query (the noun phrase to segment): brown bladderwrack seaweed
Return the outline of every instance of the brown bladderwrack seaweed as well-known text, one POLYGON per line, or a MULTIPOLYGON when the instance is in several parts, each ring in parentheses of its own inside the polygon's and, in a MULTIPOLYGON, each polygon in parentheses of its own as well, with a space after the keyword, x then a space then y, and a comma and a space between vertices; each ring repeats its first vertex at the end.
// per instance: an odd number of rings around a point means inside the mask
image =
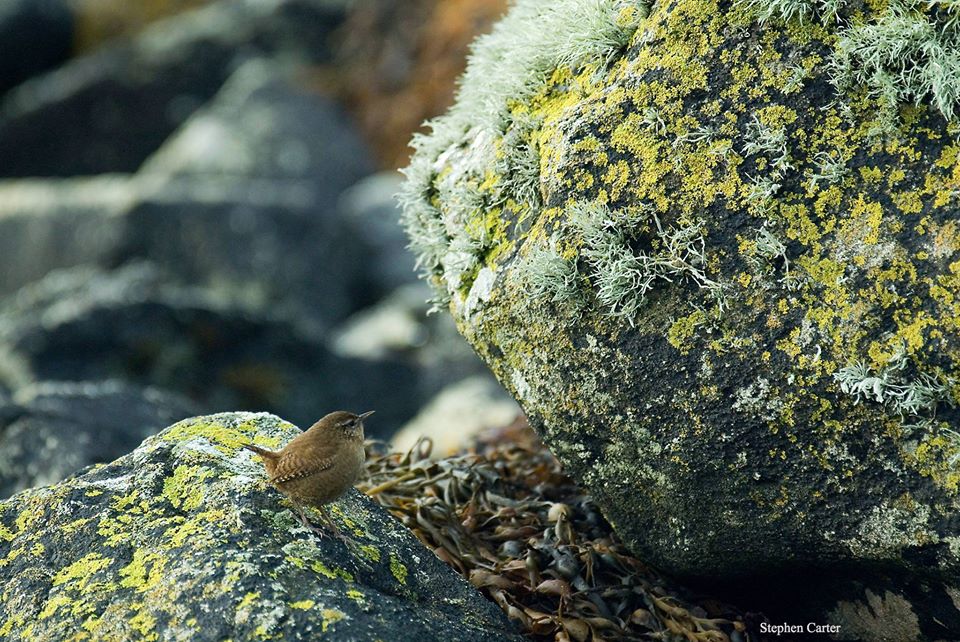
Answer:
POLYGON ((360 487, 410 528, 440 558, 452 566, 499 605, 532 639, 585 642, 589 640, 686 640, 692 642, 739 642, 759 639, 742 615, 722 604, 705 600, 697 604, 648 566, 628 553, 588 495, 561 471, 560 464, 537 439, 522 420, 513 426, 481 439, 468 454, 435 461, 428 459, 432 443, 424 439, 406 453, 369 454, 367 466, 369 477, 360 487))

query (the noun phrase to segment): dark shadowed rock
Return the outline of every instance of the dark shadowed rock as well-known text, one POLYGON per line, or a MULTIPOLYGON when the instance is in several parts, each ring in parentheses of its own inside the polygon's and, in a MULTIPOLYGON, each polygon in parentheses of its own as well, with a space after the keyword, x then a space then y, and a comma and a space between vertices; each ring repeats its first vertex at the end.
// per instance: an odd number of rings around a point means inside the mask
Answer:
POLYGON ((324 216, 315 183, 260 180, 252 178, 176 179, 144 192, 141 199, 124 216, 122 237, 112 255, 117 263, 147 258, 186 282, 207 286, 261 308, 297 315, 323 329, 347 317, 358 305, 353 295, 362 279, 364 251, 353 252, 336 220, 324 216))
POLYGON ((351 251, 343 224, 326 210, 332 198, 318 181, 279 181, 240 177, 160 179, 156 176, 111 175, 70 179, 24 179, 0 181, 0 254, 6 263, 0 274, 0 295, 10 293, 56 269, 88 264, 107 268, 136 259, 151 259, 187 282, 208 285, 224 296, 237 297, 251 304, 301 315, 325 328, 347 317, 357 305, 352 294, 364 283, 364 251, 351 251))
POLYGON ((320 0, 283 0, 272 2, 226 0, 153 25, 132 41, 119 43, 74 60, 55 71, 31 80, 8 93, 0 104, 0 157, 6 159, 0 172, 3 176, 57 176, 134 171, 195 110, 210 99, 241 62, 251 56, 270 54, 289 60, 314 61, 327 57, 326 37, 339 20, 342 9, 320 0))
POLYGON ((383 509, 353 490, 332 509, 335 521, 359 545, 352 550, 331 537, 322 540, 299 524, 285 499, 267 484, 261 463, 240 445, 252 441, 275 448, 299 433, 295 427, 267 414, 232 413, 186 420, 145 441, 136 451, 108 465, 100 465, 55 486, 25 491, 0 505, 0 635, 7 639, 62 640, 87 634, 96 639, 188 639, 198 641, 282 639, 293 641, 327 637, 347 641, 391 640, 396 642, 518 640, 501 611, 441 562, 383 509))
POLYGON ((344 222, 337 212, 337 195, 369 171, 366 151, 343 114, 323 97, 297 89, 276 65, 258 59, 240 68, 208 107, 197 113, 149 160, 138 174, 58 179, 7 180, 0 183, 0 252, 9 265, 0 277, 0 293, 6 293, 57 268, 88 263, 109 267, 136 259, 151 259, 185 282, 206 285, 254 304, 305 316, 325 327, 342 320, 381 290, 371 291, 368 260, 376 251, 361 230, 344 222))
POLYGON ((0 95, 32 76, 56 66, 68 58, 73 48, 74 20, 67 0, 5 0, 0 5, 0 95))
MULTIPOLYGON (((334 200, 344 189, 372 171, 369 153, 342 110, 335 104, 316 92, 297 87, 294 76, 277 63, 264 59, 257 59, 248 62, 234 72, 209 105, 196 112, 140 169, 140 173, 168 177, 253 177, 261 179, 323 181, 317 188, 326 192, 320 195, 334 200)), ((334 211, 336 203, 326 203, 327 210, 334 211)))
POLYGON ((115 381, 92 383, 42 382, 18 390, 8 409, 0 398, 0 496, 6 497, 29 487, 55 483, 90 464, 108 462, 133 450, 142 440, 178 420, 198 414, 197 407, 181 396, 150 388, 141 388, 115 381))
POLYGON ((413 377, 413 368, 388 360, 374 363, 339 357, 329 352, 315 333, 292 321, 219 297, 214 290, 177 286, 147 264, 133 264, 112 272, 79 268, 55 273, 0 303, 0 381, 14 387, 41 380, 93 381, 113 378, 175 391, 194 399, 205 411, 234 408, 280 410, 306 426, 333 409, 378 410, 377 420, 369 423, 374 434, 388 434, 414 414, 421 400, 394 384, 413 377))
POLYGON ((0 424, 5 425, 14 420, 20 413, 20 408, 14 402, 8 389, 0 383, 0 424))

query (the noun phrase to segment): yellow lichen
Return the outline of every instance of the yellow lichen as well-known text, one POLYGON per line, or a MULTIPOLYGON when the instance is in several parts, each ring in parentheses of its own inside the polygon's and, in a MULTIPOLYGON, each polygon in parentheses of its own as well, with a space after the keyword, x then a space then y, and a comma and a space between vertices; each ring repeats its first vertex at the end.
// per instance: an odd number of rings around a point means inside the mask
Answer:
POLYGON ((391 572, 396 579, 401 584, 406 584, 408 571, 405 565, 392 553, 389 560, 391 572))

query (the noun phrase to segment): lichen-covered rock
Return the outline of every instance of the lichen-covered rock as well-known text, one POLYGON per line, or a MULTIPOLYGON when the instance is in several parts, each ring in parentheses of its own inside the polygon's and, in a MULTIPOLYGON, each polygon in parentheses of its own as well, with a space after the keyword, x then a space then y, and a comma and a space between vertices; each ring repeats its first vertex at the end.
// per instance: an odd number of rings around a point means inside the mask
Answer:
POLYGON ((185 420, 148 439, 138 449, 108 465, 98 465, 58 485, 25 491, 0 504, 0 638, 7 640, 316 640, 517 640, 501 612, 441 562, 380 507, 353 491, 333 509, 334 519, 358 544, 354 555, 339 539, 323 539, 301 526, 284 499, 267 484, 261 464, 239 445, 252 441, 274 448, 298 434, 295 426, 267 414, 230 413, 185 420))
MULTIPOLYGON (((951 7, 901 0, 874 3, 790 1, 734 4, 725 0, 674 0, 645 4, 623 0, 545 2, 526 0, 477 45, 456 105, 417 141, 404 196, 406 225, 423 268, 465 335, 520 402, 565 467, 593 493, 616 529, 636 552, 665 569, 696 579, 747 578, 807 568, 892 569, 929 586, 954 630, 960 630, 960 616, 947 588, 960 579, 960 413, 953 407, 960 396, 960 229, 956 223, 960 193, 960 129, 954 115, 960 79, 958 23, 951 7)), ((912 600, 925 636, 945 635, 919 602, 912 600)))

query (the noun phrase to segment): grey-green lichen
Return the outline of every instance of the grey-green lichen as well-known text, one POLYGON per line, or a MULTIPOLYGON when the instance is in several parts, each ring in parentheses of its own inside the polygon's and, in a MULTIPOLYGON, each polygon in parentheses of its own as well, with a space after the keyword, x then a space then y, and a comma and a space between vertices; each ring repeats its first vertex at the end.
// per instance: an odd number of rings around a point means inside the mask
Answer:
POLYGON ((646 300, 646 295, 658 281, 690 280, 700 287, 711 291, 718 300, 722 300, 722 286, 706 274, 703 233, 699 222, 680 220, 671 228, 665 229, 654 212, 642 207, 635 211, 611 211, 605 204, 584 201, 571 204, 566 213, 568 223, 561 228, 562 241, 556 233, 545 245, 530 250, 522 271, 529 280, 533 295, 546 294, 555 302, 577 306, 588 300, 587 290, 595 293, 596 300, 608 315, 622 318, 632 325, 646 300), (631 249, 646 236, 653 236, 652 251, 642 251, 631 249), (560 254, 560 242, 572 248, 565 257, 560 254))
POLYGON ((842 392, 851 395, 859 401, 872 401, 879 404, 885 404, 902 417, 914 419, 928 425, 935 415, 938 404, 955 405, 951 391, 958 383, 953 376, 942 374, 938 376, 922 373, 913 378, 909 376, 910 363, 902 346, 879 372, 875 372, 861 360, 835 371, 833 377, 840 385, 842 392))
POLYGON ((789 21, 815 20, 836 31, 838 38, 830 63, 832 70, 831 82, 843 93, 854 84, 865 85, 881 102, 883 132, 890 133, 896 125, 898 105, 906 101, 929 101, 949 120, 953 118, 960 99, 960 5, 954 0, 888 0, 871 6, 880 10, 864 12, 859 3, 847 0, 744 0, 743 6, 764 22, 774 18, 789 21))
POLYGON ((408 178, 402 191, 403 219, 420 267, 435 285, 441 302, 450 301, 450 291, 467 293, 480 267, 506 250, 503 225, 497 223, 498 215, 511 218, 518 225, 540 208, 540 156, 531 133, 540 127, 540 115, 511 109, 511 104, 520 103, 537 93, 555 68, 578 68, 613 58, 628 42, 647 10, 645 2, 626 0, 564 0, 541 2, 527 0, 518 3, 507 16, 475 44, 455 104, 448 114, 430 122, 431 135, 414 137, 415 155, 405 173, 408 178), (437 159, 454 159, 442 173, 437 171, 437 159))
POLYGON ((25 641, 190 639, 195 640, 302 640, 337 636, 343 639, 423 639, 455 634, 474 640, 513 639, 503 615, 418 543, 412 535, 376 505, 353 492, 338 503, 334 519, 357 540, 358 552, 331 538, 321 540, 292 515, 288 502, 267 484, 261 463, 240 445, 255 442, 274 449, 300 432, 292 425, 268 414, 234 413, 185 420, 150 438, 134 452, 110 464, 97 466, 54 486, 25 491, 0 504, 0 638, 25 641))
MULTIPOLYGON (((525 0, 474 47, 457 101, 449 113, 431 122, 432 134, 414 137, 415 150, 401 197, 405 224, 420 267, 435 286, 439 303, 463 305, 481 268, 515 249, 505 228, 534 220, 541 213, 544 161, 534 132, 542 128, 543 114, 526 103, 544 87, 551 72, 589 68, 599 75, 630 41, 650 9, 646 3, 615 0, 548 2, 525 0)), ((871 132, 893 133, 901 103, 928 99, 949 120, 960 97, 960 11, 954 0, 891 0, 868 12, 849 0, 779 0, 764 2, 739 2, 745 14, 761 20, 807 21, 817 19, 831 31, 830 82, 837 87, 839 109, 849 116, 848 93, 864 86, 880 106, 871 132)), ((747 201, 763 210, 778 193, 785 173, 794 169, 786 133, 790 120, 763 121, 754 112, 739 143, 743 158, 762 157, 757 174, 744 176, 750 182, 747 201)), ((650 271, 637 266, 624 239, 619 246, 606 243, 603 253, 611 259, 595 271, 596 303, 612 315, 635 316, 651 284, 650 271)), ((552 250, 531 250, 534 270, 533 291, 551 295, 559 301, 581 302, 571 295, 571 257, 559 262, 552 250), (560 288, 550 278, 564 282, 560 288)), ((726 156, 734 145, 714 124, 701 124, 674 135, 674 144, 710 144, 709 154, 726 156)), ((847 172, 845 158, 835 151, 819 150, 815 155, 816 167, 807 171, 814 190, 821 181, 835 185, 847 172)), ((801 90, 813 63, 791 62, 780 90, 787 94, 801 90)), ((643 107, 644 124, 657 132, 666 127, 657 106, 643 107)), ((718 292, 722 288, 700 269, 696 277, 718 292)), ((617 216, 606 221, 616 227, 617 216)), ((686 236, 673 242, 690 243, 686 236)))

